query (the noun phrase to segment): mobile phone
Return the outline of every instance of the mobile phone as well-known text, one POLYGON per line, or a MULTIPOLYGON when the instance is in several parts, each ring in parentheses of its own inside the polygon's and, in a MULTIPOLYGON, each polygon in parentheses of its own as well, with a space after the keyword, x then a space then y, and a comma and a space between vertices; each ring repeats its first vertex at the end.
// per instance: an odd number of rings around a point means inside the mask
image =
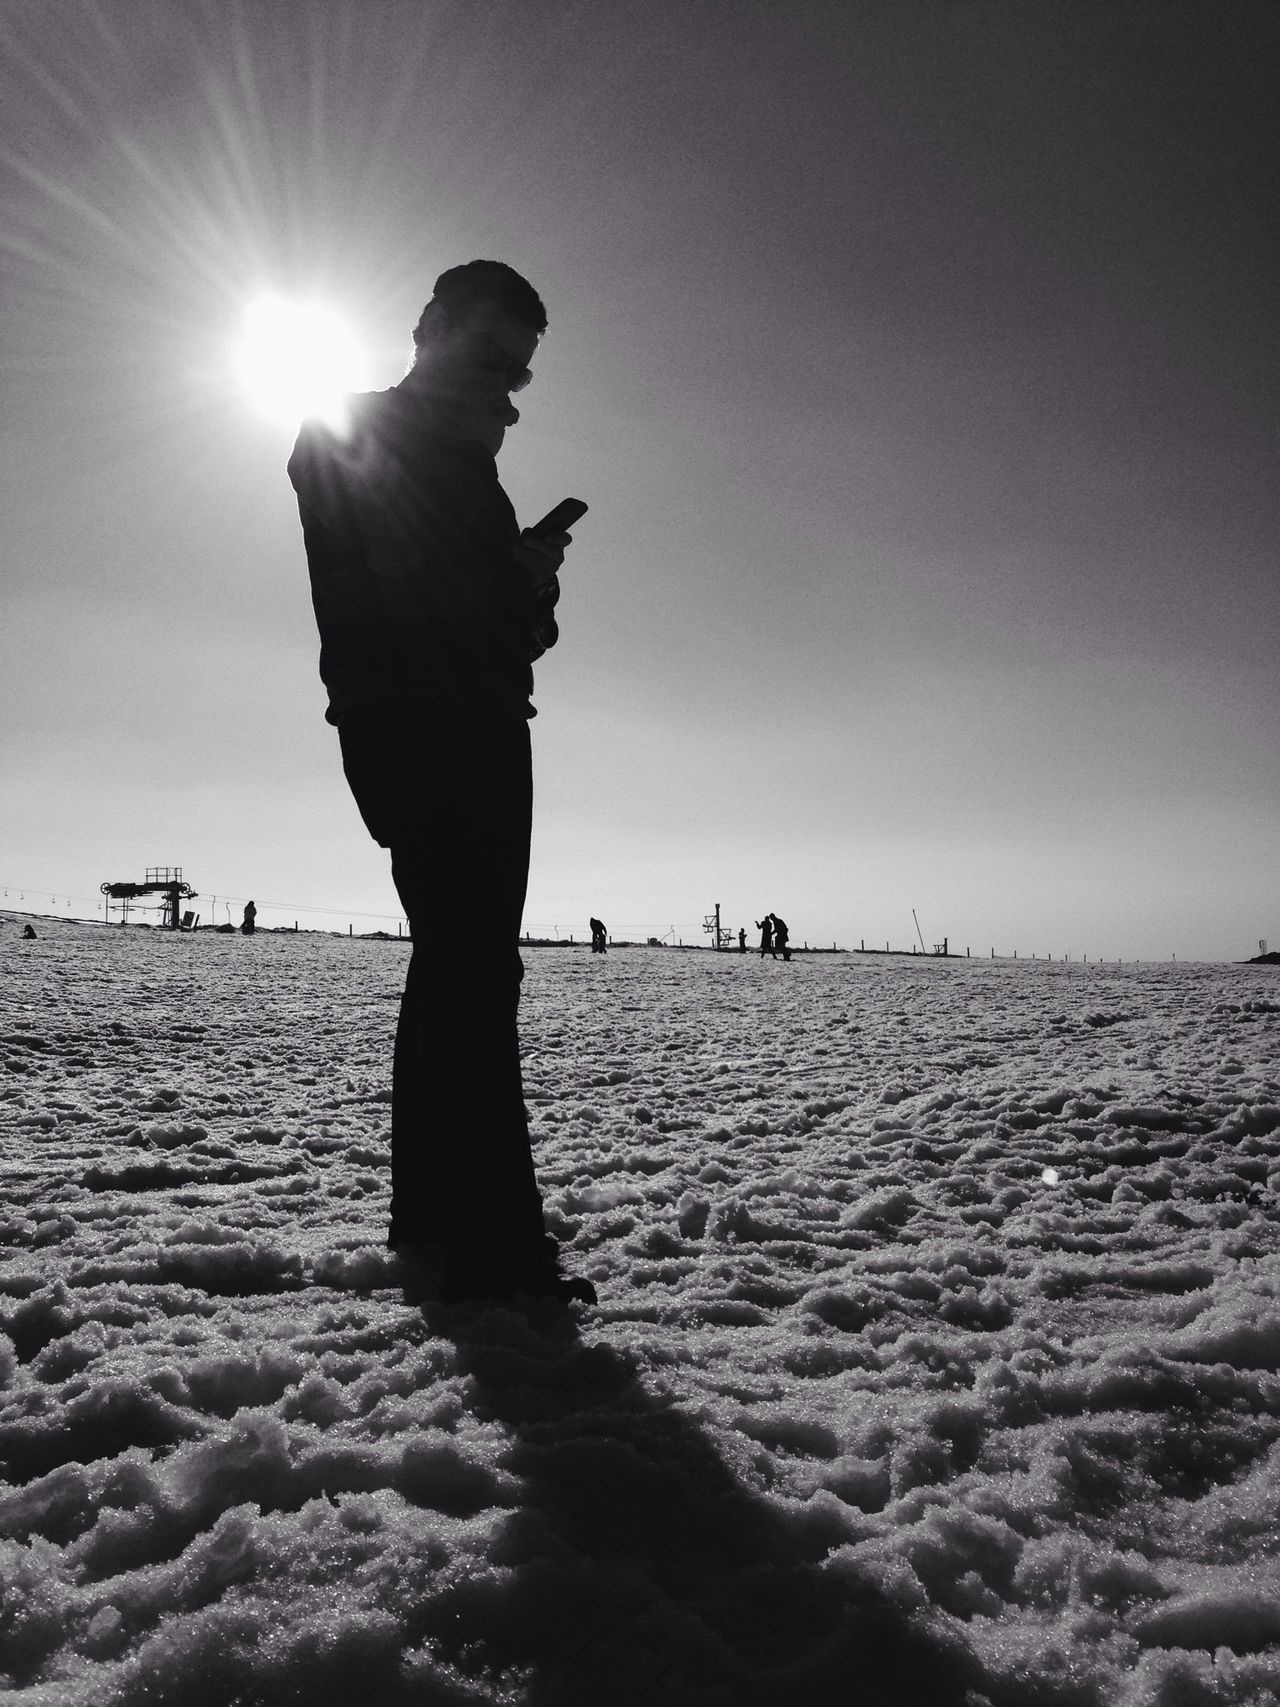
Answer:
POLYGON ((538 534, 548 534, 566 532, 573 527, 589 507, 586 502, 576 498, 565 498, 529 530, 538 534))

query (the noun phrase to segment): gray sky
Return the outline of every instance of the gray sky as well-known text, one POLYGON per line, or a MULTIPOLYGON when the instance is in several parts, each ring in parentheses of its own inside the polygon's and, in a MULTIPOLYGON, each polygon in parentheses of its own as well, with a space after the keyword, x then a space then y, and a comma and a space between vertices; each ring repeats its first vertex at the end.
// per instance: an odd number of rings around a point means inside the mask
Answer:
POLYGON ((697 937, 715 901, 734 927, 774 909, 799 941, 909 945, 915 906, 927 939, 978 951, 1237 959, 1280 937, 1277 690, 1276 77, 1280 13, 1272 4, 688 3, 147 4, 0 3, 0 231, 3 574, 0 876, 10 905, 96 898, 99 883, 180 862, 202 896, 256 897, 262 924, 396 914, 387 867, 349 802, 323 706, 300 532, 284 466, 293 433, 255 410, 234 369, 245 308, 263 289, 330 304, 364 340, 372 386, 400 377, 413 323, 440 269, 479 255, 523 270, 547 301, 551 325, 500 468, 526 521, 571 491, 592 503, 564 568, 560 646, 538 666, 537 811, 529 928, 697 937))

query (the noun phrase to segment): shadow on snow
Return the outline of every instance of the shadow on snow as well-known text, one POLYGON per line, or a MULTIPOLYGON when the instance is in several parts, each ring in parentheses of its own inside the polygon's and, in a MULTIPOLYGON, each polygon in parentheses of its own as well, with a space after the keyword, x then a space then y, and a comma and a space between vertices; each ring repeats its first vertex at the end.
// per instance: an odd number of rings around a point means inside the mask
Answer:
POLYGON ((848 1537, 829 1512, 792 1515, 745 1489, 699 1424, 644 1386, 634 1359, 615 1348, 584 1342, 571 1322, 543 1331, 508 1313, 475 1315, 426 1304, 422 1311, 430 1331, 456 1345, 460 1370, 474 1380, 468 1408, 505 1428, 513 1442, 503 1463, 523 1481, 522 1507, 510 1517, 495 1552, 503 1577, 459 1585, 432 1603, 430 1636, 450 1660, 500 1631, 508 1662, 532 1672, 529 1707, 577 1707, 607 1699, 613 1706, 772 1707, 785 1700, 820 1707, 856 1702, 857 1707, 981 1707, 980 1669, 961 1643, 946 1647, 926 1634, 850 1568, 821 1562, 848 1537))

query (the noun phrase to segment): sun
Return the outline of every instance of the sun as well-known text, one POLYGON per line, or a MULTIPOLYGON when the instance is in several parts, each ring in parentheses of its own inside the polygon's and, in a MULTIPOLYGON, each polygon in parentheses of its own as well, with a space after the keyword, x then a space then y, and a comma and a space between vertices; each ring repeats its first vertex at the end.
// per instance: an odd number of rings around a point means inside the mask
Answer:
POLYGON ((339 428, 343 423, 345 395, 365 386, 365 357, 357 339, 338 314, 319 303, 294 301, 275 294, 264 294, 248 304, 236 353, 236 367, 241 387, 256 406, 279 423, 295 428, 306 418, 319 417, 339 428))

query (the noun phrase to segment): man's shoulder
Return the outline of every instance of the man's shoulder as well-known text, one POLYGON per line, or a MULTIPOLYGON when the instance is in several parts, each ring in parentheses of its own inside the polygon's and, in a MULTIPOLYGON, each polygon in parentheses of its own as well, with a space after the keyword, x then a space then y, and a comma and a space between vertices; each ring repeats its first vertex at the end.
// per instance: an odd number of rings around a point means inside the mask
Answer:
POLYGON ((301 498, 334 502, 367 491, 378 491, 394 474, 405 453, 405 443, 411 432, 411 416, 405 400, 394 389, 351 395, 344 399, 342 408, 330 418, 313 417, 303 421, 287 464, 288 477, 301 498))
POLYGON ((434 467, 455 477, 497 481, 496 461, 487 450, 456 435, 442 419, 401 385, 381 391, 349 395, 334 418, 310 418, 302 424, 290 458, 290 471, 318 461, 364 470, 388 457, 410 464, 419 476, 434 467))
POLYGON ((350 396, 341 420, 309 419, 300 430, 288 463, 288 474, 305 515, 333 526, 371 507, 385 515, 394 515, 417 526, 473 529, 483 517, 478 538, 507 545, 519 530, 513 510, 499 480, 495 457, 488 450, 458 436, 422 399, 402 387, 350 396))
POLYGON ((385 391, 351 394, 343 399, 340 408, 331 416, 308 416, 301 424, 290 460, 291 464, 298 456, 322 454, 333 456, 350 455, 355 447, 369 435, 381 433, 394 424, 400 406, 394 388, 385 391))

